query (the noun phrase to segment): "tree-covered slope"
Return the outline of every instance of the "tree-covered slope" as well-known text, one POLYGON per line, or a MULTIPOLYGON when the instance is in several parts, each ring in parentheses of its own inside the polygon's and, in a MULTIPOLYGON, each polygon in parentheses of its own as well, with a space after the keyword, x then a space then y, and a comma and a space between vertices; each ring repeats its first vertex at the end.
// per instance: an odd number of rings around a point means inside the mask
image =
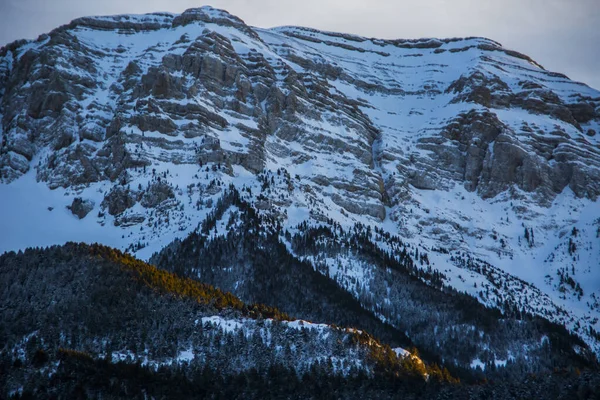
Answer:
POLYGON ((253 373, 264 377, 273 367, 293 371, 299 376, 314 370, 331 377, 385 376, 424 382, 428 373, 441 382, 451 377, 433 366, 427 367, 416 358, 399 356, 389 347, 363 332, 292 319, 274 308, 261 305, 246 305, 236 297, 207 285, 160 270, 113 249, 102 246, 70 243, 64 246, 0 255, 0 355, 3 371, 0 377, 1 396, 31 391, 34 395, 47 386, 53 389, 49 392, 61 396, 63 374, 86 374, 81 371, 70 370, 68 360, 76 360, 90 366, 92 373, 112 368, 118 379, 132 369, 125 365, 136 365, 152 376, 165 370, 192 385, 193 378, 207 369, 225 379, 239 373, 253 373))
POLYGON ((318 229, 302 224, 291 231, 283 230, 277 222, 259 213, 231 186, 199 229, 184 240, 176 241, 152 258, 152 262, 161 268, 192 278, 207 282, 239 296, 246 301, 264 303, 300 317, 364 329, 393 346, 416 345, 427 359, 456 368, 457 373, 466 378, 517 377, 524 372, 535 373, 569 367, 596 367, 596 358, 584 342, 561 326, 526 312, 509 302, 493 307, 486 307, 471 296, 443 284, 444 277, 430 267, 428 254, 406 244, 396 237, 358 225, 348 232, 333 221, 325 222, 318 229))

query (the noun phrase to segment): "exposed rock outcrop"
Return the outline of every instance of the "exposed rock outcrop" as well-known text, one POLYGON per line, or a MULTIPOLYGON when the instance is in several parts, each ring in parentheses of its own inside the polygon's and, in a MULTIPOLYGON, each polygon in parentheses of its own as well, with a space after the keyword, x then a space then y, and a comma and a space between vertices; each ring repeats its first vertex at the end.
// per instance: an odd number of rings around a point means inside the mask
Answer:
POLYGON ((108 209, 109 214, 114 216, 118 215, 122 213, 126 210, 134 206, 136 202, 136 195, 131 190, 121 186, 114 186, 110 192, 105 196, 103 201, 101 205, 104 208, 108 209))
POLYGON ((68 207, 71 212, 80 219, 85 218, 93 209, 95 205, 95 201, 88 199, 82 199, 81 197, 77 197, 73 199, 72 204, 68 207))
POLYGON ((155 182, 151 183, 144 193, 141 199, 141 205, 147 208, 152 208, 156 207, 164 201, 175 197, 172 187, 167 183, 160 181, 155 182))

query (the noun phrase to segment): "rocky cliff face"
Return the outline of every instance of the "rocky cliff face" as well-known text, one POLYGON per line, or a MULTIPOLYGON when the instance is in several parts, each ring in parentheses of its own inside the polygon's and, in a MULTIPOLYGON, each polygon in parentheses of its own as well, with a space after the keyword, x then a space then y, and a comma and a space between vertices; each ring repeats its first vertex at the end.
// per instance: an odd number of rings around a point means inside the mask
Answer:
POLYGON ((80 18, 35 40, 12 43, 0 50, 0 110, 2 138, 0 149, 0 191, 5 213, 22 214, 22 218, 7 215, 3 250, 67 239, 101 241, 134 251, 146 258, 173 239, 196 229, 228 185, 235 185, 259 211, 289 230, 303 222, 321 224, 333 220, 349 228, 358 222, 400 235, 417 248, 435 252, 433 267, 448 274, 448 284, 482 298, 483 285, 541 315, 550 308, 532 308, 507 284, 500 288, 485 273, 455 260, 466 254, 491 264, 507 283, 515 279, 538 287, 555 309, 564 309, 572 319, 558 320, 584 336, 598 325, 600 204, 600 92, 545 69, 527 57, 484 38, 403 40, 380 40, 294 27, 255 29, 228 13, 207 7, 182 13, 80 18), (27 234, 40 224, 53 225, 60 234, 41 237, 27 234), (75 206, 76 222, 65 206, 75 206))

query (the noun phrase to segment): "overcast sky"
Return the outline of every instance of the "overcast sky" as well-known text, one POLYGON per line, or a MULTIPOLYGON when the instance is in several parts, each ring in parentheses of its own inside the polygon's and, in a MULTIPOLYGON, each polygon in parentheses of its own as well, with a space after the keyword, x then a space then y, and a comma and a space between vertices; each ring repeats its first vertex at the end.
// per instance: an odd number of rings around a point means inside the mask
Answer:
MULTIPOLYGON (((571 78, 600 89, 600 0, 367 0, 212 0, 210 5, 227 10, 252 26, 269 27, 284 25, 298 25, 381 38, 404 38, 482 36, 496 40, 506 47, 525 53, 550 70, 565 73, 571 78)), ((82 16, 162 11, 181 12, 188 8, 201 6, 206 3, 187 0, 0 0, 0 46, 20 38, 33 38, 73 19, 82 16)))

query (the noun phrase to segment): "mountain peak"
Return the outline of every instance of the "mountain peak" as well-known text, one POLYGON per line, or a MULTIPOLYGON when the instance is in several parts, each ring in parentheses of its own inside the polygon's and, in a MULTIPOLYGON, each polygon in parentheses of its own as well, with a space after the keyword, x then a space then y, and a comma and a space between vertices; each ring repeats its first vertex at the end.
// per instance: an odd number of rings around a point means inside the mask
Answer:
POLYGON ((198 21, 206 23, 213 23, 226 26, 232 26, 243 30, 247 33, 252 31, 246 26, 243 20, 235 16, 224 10, 215 8, 210 6, 205 6, 197 8, 191 8, 186 10, 181 14, 177 16, 173 19, 173 27, 182 26, 198 21))
POLYGON ((234 16, 227 11, 222 9, 219 9, 209 5, 204 5, 206 6, 196 7, 190 8, 185 10, 182 14, 205 14, 210 16, 214 18, 228 18, 240 20, 238 17, 234 16))

